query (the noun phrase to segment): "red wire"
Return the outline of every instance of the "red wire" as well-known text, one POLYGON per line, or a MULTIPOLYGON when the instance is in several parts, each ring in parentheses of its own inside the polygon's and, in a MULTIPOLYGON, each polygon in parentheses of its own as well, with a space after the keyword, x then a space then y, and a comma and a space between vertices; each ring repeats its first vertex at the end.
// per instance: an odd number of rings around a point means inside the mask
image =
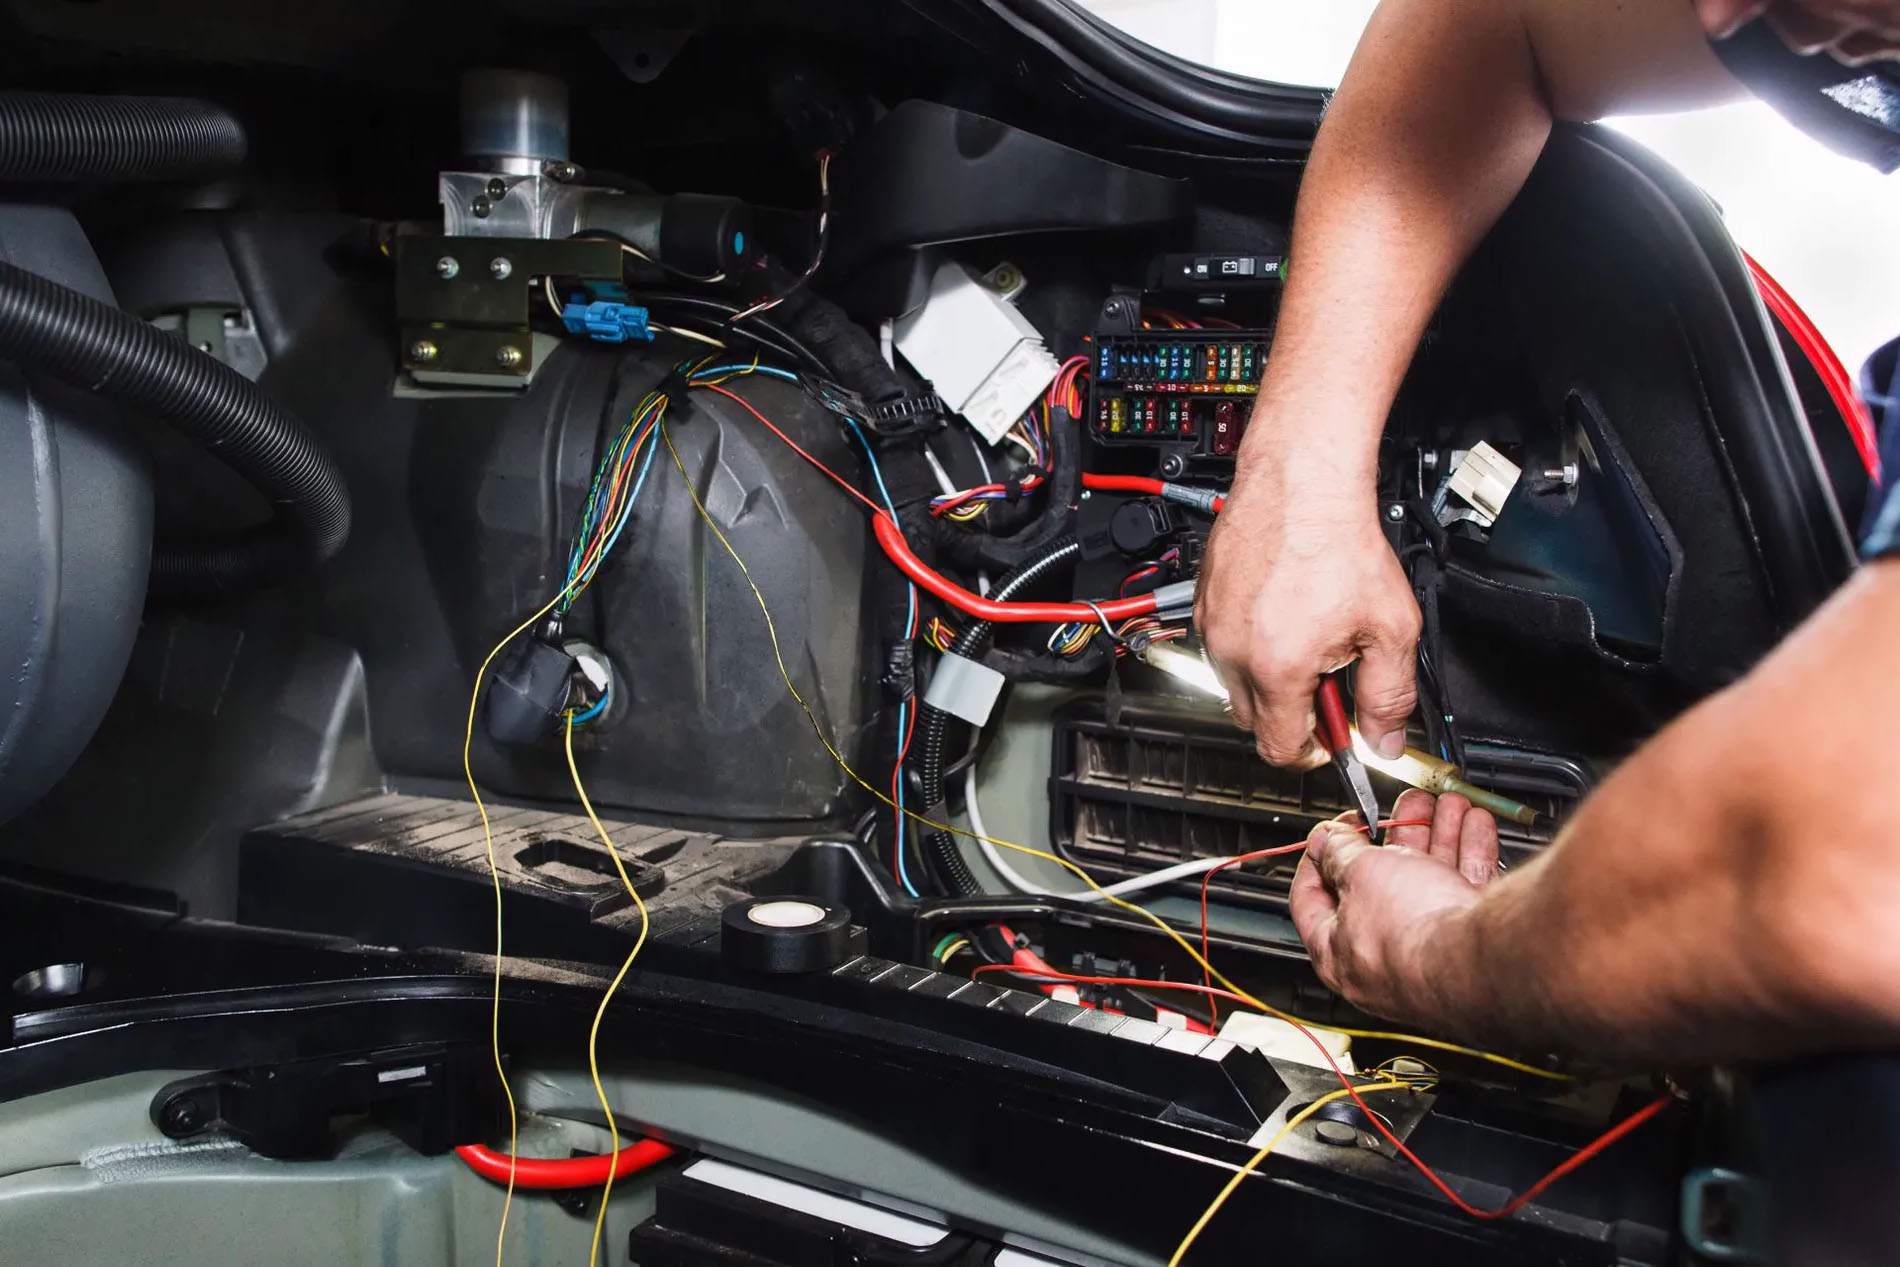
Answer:
MULTIPOLYGON (((1205 872, 1200 887, 1200 936, 1204 984, 1211 987, 1208 915, 1209 882, 1216 872, 1249 860, 1287 854, 1305 849, 1306 845, 1303 841, 1294 844, 1247 852, 1225 860, 1205 872)), ((1431 826, 1431 819, 1414 819, 1402 820, 1390 819, 1379 822, 1380 829, 1410 826, 1431 826)), ((1362 824, 1358 830, 1366 831, 1362 824)))
MULTIPOLYGON (((1495 1209, 1485 1210, 1471 1205, 1450 1188, 1434 1170, 1407 1147, 1368 1105, 1321 1041, 1306 1027, 1291 1020, 1287 1021, 1312 1041, 1356 1104, 1385 1139, 1455 1206, 1474 1219, 1506 1218, 1560 1179, 1660 1112, 1672 1099, 1664 1094, 1599 1135, 1522 1192, 1495 1209)), ((1073 982, 1187 990, 1244 1004, 1250 1002, 1234 992, 1190 983, 1136 978, 1086 976, 1050 971, 1047 975, 1073 982)), ((980 965, 973 972, 1006 971, 1026 974, 1028 970, 1012 965, 980 965)))
POLYGON ((643 1139, 622 1148, 616 1158, 607 1154, 555 1159, 513 1157, 479 1144, 459 1146, 454 1149, 457 1156, 477 1173, 494 1182, 507 1183, 512 1159, 515 1187, 529 1189, 555 1189, 596 1186, 606 1182, 611 1161, 615 1180, 652 1166, 675 1154, 674 1148, 657 1140, 643 1139))
POLYGON ((871 510, 874 537, 891 561, 913 582, 942 600, 970 614, 996 623, 1060 623, 1079 620, 1095 623, 1098 619, 1119 620, 1156 610, 1154 594, 1105 601, 1099 604, 1063 603, 998 602, 979 596, 955 584, 923 563, 910 548, 896 522, 863 493, 804 449, 743 398, 720 385, 708 383, 695 386, 730 398, 743 407, 789 447, 871 510))
POLYGON ((871 510, 875 514, 882 514, 881 508, 861 491, 803 448, 741 396, 717 383, 694 384, 696 389, 712 391, 736 402, 750 413, 793 450, 871 510))
POLYGON ((1078 620, 1096 624, 1099 618, 1115 621, 1152 612, 1157 608, 1153 593, 1093 604, 1050 602, 998 602, 970 592, 928 567, 912 552, 896 523, 885 513, 879 510, 872 519, 874 535, 887 556, 909 579, 942 600, 976 617, 999 623, 1059 623, 1078 620))
MULTIPOLYGON (((1155 496, 1162 495, 1164 481, 1150 477, 1085 472, 1082 477, 1083 487, 1091 490, 1132 492, 1155 496)), ((1217 495, 1213 500, 1213 509, 1218 513, 1224 506, 1225 496, 1217 495)))

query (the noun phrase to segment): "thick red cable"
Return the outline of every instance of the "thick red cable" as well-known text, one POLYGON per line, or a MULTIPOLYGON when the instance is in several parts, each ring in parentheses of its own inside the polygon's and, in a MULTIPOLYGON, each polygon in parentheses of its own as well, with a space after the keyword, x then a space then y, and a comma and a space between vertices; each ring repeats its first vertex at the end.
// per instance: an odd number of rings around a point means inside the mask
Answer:
MULTIPOLYGON (((1453 1190, 1429 1165, 1412 1152, 1368 1105, 1318 1037, 1305 1026, 1281 1017, 1312 1041, 1348 1093, 1376 1129, 1417 1171, 1454 1205, 1470 1217, 1487 1220, 1508 1217, 1557 1181, 1659 1113, 1672 1099, 1664 1094, 1599 1135, 1526 1189, 1495 1209, 1486 1210, 1473 1206, 1453 1190)), ((1011 965, 981 965, 972 971, 1007 971, 1025 975, 1044 975, 1075 983, 1116 984, 1154 988, 1186 990, 1245 1004, 1251 1002, 1235 992, 1183 982, 1150 979, 1078 975, 1056 971, 1032 973, 1022 967, 1011 965)))
POLYGON ((1752 279, 1767 308, 1777 318, 1812 365, 1848 429, 1862 463, 1871 478, 1881 478, 1877 441, 1872 418, 1847 369, 1804 311, 1758 262, 1744 252, 1744 259, 1752 279))
MULTIPOLYGON (((602 1185, 607 1180, 610 1161, 616 1161, 608 1154, 553 1159, 516 1157, 476 1144, 455 1147, 455 1154, 479 1175, 499 1183, 508 1183, 511 1159, 513 1163, 515 1187, 528 1189, 561 1189, 602 1185)), ((675 1148, 656 1140, 644 1139, 630 1144, 620 1150, 612 1173, 616 1180, 650 1167, 675 1154, 675 1148)))
MULTIPOLYGON (((1082 478, 1083 487, 1088 490, 1127 492, 1156 496, 1163 495, 1164 481, 1150 477, 1084 472, 1082 478)), ((1217 513, 1224 507, 1225 495, 1216 495, 1212 502, 1212 509, 1217 513)))
POLYGON ((998 623, 1060 623, 1070 621, 1097 623, 1098 619, 1116 621, 1157 610, 1154 593, 1090 604, 1071 602, 999 602, 972 593, 928 567, 911 550, 896 523, 884 511, 877 511, 872 520, 874 535, 880 547, 906 577, 940 599, 976 617, 998 623))

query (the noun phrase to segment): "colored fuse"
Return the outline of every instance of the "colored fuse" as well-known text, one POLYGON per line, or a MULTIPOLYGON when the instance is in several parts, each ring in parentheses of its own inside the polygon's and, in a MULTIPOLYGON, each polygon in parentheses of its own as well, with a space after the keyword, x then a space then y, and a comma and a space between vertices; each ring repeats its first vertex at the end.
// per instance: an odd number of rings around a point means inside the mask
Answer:
POLYGON ((1114 353, 1111 347, 1104 345, 1099 349, 1097 378, 1106 381, 1114 377, 1114 353))
POLYGON ((1233 454, 1237 449, 1242 428, 1238 406, 1232 401, 1221 401, 1214 406, 1212 431, 1210 448, 1213 454, 1223 456, 1233 454))

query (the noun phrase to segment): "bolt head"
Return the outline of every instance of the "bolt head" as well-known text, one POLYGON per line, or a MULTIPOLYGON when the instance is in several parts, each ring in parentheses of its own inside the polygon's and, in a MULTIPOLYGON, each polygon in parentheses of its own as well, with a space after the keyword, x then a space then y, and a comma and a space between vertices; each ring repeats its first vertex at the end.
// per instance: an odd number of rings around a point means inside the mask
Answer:
POLYGON ((489 271, 496 280, 504 280, 512 274, 512 262, 505 257, 496 257, 489 262, 489 271))
POLYGON ((490 178, 486 185, 486 191, 488 196, 493 199, 501 199, 507 194, 507 185, 500 177, 490 178))
POLYGON ((576 179, 579 175, 579 169, 577 165, 569 161, 551 161, 544 166, 543 174, 554 180, 566 182, 576 179))
POLYGON ((1385 516, 1388 521, 1396 523, 1402 521, 1406 515, 1405 507, 1400 503, 1395 502, 1388 505, 1385 510, 1385 516))
POLYGON ((1171 453, 1164 458, 1161 464, 1161 470, 1163 475, 1168 478, 1177 477, 1184 473, 1186 466, 1185 459, 1179 453, 1171 453))
POLYGON ((436 359, 439 353, 438 346, 428 340, 418 340, 409 347, 410 359, 416 362, 430 362, 436 359))
POLYGON ((471 202, 471 212, 478 218, 486 218, 490 215, 491 209, 490 199, 485 195, 478 195, 471 202))
POLYGON ((180 1098, 167 1105, 162 1114, 164 1128, 169 1132, 175 1134, 185 1134, 199 1129, 202 1123, 199 1111, 195 1103, 188 1099, 180 1098))
POLYGON ((524 355, 520 348, 512 345, 504 345, 497 350, 495 356, 496 364, 505 369, 512 369, 521 365, 524 359, 524 355))
POLYGON ((438 259, 435 267, 439 277, 446 280, 455 278, 459 273, 459 261, 451 256, 445 256, 438 259))

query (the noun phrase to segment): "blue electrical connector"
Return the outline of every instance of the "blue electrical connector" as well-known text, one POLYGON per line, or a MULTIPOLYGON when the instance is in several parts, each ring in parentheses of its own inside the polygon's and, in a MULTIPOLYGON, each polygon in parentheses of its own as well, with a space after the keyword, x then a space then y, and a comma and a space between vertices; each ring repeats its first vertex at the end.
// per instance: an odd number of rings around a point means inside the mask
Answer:
POLYGON ((654 333, 648 323, 648 311, 645 307, 609 300, 597 300, 586 303, 569 302, 562 307, 561 318, 564 326, 570 333, 584 335, 597 341, 616 343, 631 341, 652 341, 654 333))

